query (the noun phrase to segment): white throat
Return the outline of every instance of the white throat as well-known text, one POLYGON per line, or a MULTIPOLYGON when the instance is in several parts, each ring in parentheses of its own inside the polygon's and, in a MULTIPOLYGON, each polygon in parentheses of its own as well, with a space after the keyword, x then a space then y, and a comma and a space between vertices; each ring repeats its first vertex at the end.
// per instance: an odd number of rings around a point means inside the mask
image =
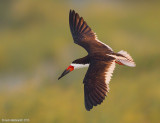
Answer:
POLYGON ((73 63, 70 65, 74 66, 74 69, 84 68, 85 67, 89 67, 89 64, 79 64, 73 63))

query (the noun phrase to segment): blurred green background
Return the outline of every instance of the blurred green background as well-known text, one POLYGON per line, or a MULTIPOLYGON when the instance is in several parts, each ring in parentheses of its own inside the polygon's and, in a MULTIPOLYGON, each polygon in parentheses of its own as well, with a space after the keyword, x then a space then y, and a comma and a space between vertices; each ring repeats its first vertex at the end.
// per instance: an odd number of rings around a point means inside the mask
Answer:
POLYGON ((135 1, 133 2, 129 1, 81 0, 83 1, 73 0, 48 0, 44 1, 40 0, 14 0, 2 0, 0 3, 0 119, 12 119, 29 118, 31 123, 106 123, 160 123, 160 5, 158 1, 135 1), (73 9, 81 15, 92 29, 97 33, 99 39, 110 46, 117 52, 123 49, 130 53, 137 65, 135 68, 131 68, 117 65, 110 83, 110 92, 104 102, 100 105, 94 108, 89 112, 86 111, 84 105, 83 79, 88 68, 77 70, 69 74, 60 80, 57 80, 60 75, 70 64, 75 59, 85 56, 87 53, 84 49, 74 44, 70 32, 68 18, 70 9, 73 9))

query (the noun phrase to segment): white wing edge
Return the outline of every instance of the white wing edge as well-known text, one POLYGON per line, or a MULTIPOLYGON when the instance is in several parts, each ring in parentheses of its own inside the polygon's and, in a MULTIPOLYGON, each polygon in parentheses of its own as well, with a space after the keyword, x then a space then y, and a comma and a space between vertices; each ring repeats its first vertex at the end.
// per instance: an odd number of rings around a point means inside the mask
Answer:
POLYGON ((106 72, 105 77, 105 82, 107 86, 108 91, 109 93, 109 83, 111 79, 113 71, 114 71, 115 67, 115 60, 113 60, 110 66, 109 67, 108 69, 107 67, 105 74, 106 72))
POLYGON ((111 47, 104 43, 99 40, 96 34, 97 33, 94 33, 96 38, 95 39, 96 41, 104 45, 112 51, 114 50, 111 48, 111 47))

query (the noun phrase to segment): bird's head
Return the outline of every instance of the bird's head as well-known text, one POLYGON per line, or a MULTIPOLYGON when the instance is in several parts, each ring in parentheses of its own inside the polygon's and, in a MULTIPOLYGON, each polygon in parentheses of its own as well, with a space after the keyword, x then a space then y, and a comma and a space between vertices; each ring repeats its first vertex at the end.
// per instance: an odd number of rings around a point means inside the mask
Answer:
POLYGON ((58 80, 70 72, 76 69, 85 68, 83 67, 88 67, 90 65, 88 64, 84 64, 76 63, 72 62, 69 66, 69 67, 65 69, 65 70, 58 79, 58 80))
POLYGON ((68 65, 70 66, 65 69, 65 70, 58 79, 58 80, 67 74, 75 69, 73 65, 68 65))

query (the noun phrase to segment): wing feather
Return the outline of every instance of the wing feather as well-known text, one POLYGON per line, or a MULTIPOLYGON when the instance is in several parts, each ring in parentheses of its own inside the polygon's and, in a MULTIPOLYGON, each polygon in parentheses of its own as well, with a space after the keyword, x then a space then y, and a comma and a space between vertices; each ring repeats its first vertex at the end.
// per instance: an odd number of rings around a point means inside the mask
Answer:
POLYGON ((105 98, 105 97, 109 91, 109 82, 113 72, 114 68, 115 68, 115 64, 112 62, 115 62, 115 60, 111 60, 107 62, 105 61, 92 60, 89 67, 83 82, 84 84, 84 88, 85 102, 85 106, 88 111, 94 107, 92 106, 97 106, 97 105, 102 103, 105 98), (108 78, 110 79, 107 79, 108 78))
POLYGON ((107 52, 111 52, 112 50, 109 46, 105 44, 98 40, 97 36, 96 35, 92 30, 87 24, 84 20, 82 16, 81 18, 78 13, 77 14, 74 10, 70 10, 69 18, 69 22, 70 28, 72 35, 73 38, 75 43, 81 46, 87 50, 88 52, 89 53, 99 51, 107 52), (95 49, 97 50, 92 50, 95 49))

